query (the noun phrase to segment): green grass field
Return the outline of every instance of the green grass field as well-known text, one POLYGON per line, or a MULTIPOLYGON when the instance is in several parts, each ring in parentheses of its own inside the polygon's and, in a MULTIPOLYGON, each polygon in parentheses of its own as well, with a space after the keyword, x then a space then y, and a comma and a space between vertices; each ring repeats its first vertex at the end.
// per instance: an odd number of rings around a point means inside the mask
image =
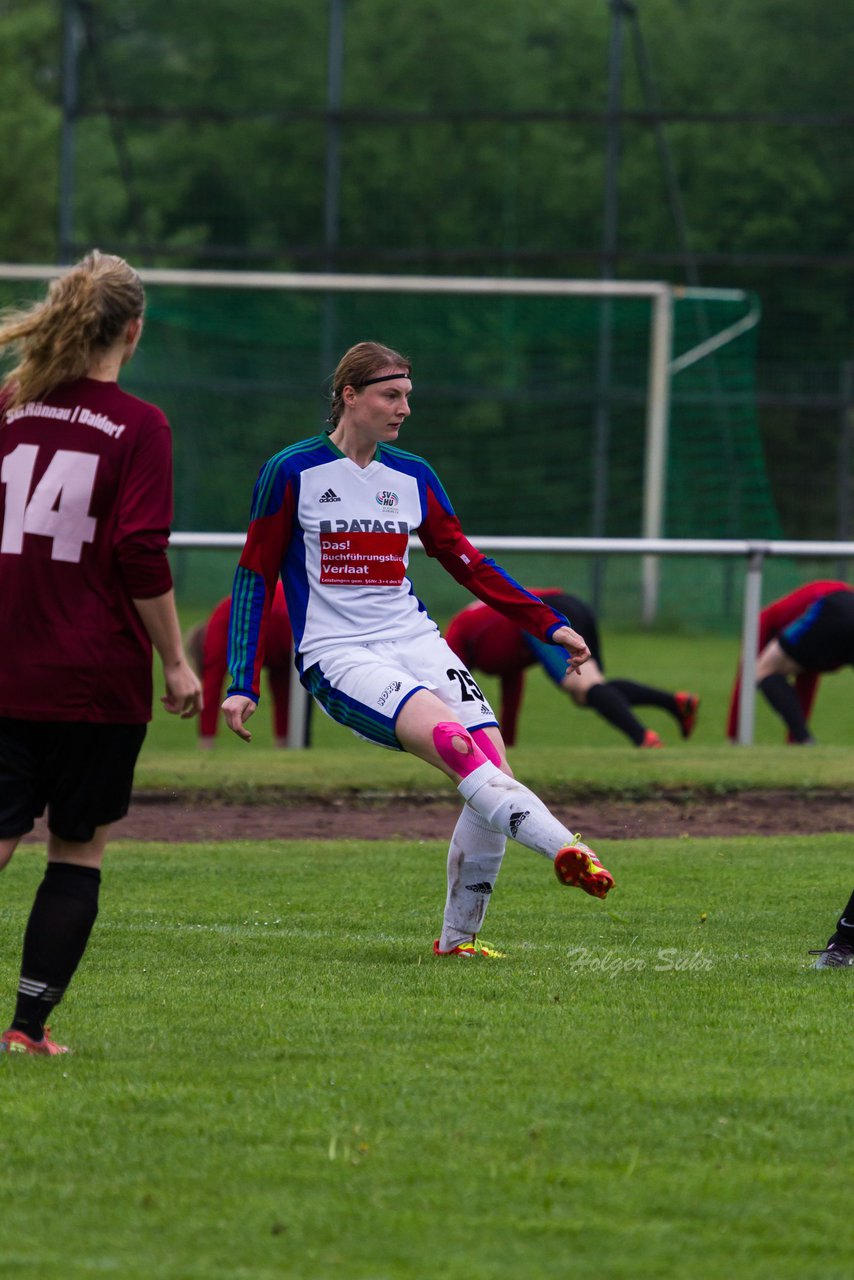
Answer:
MULTIPOLYGON (((617 632, 606 634, 604 645, 608 676, 622 676, 670 690, 689 689, 701 694, 702 704, 697 729, 689 748, 725 746, 725 727, 731 691, 739 657, 738 638, 713 634, 696 636, 617 632)), ((626 740, 595 713, 575 708, 566 695, 557 690, 540 669, 528 671, 519 736, 520 745, 555 746, 570 752, 569 760, 596 747, 611 747, 626 740)), ((820 745, 854 745, 854 672, 848 668, 823 678, 811 723, 820 745)), ((346 751, 353 742, 350 734, 318 712, 313 718, 313 740, 317 745, 346 751)), ((784 743, 783 725, 760 696, 757 701, 756 745, 776 745, 784 743)), ((159 750, 181 750, 187 744, 186 726, 159 715, 152 727, 152 739, 159 750)), ((672 718, 653 708, 638 708, 639 717, 659 732, 670 746, 682 745, 672 718)), ((265 691, 251 727, 259 743, 270 742, 270 712, 265 691)), ((499 686, 494 678, 477 676, 497 712, 500 707, 499 686)), ((240 754, 246 748, 230 733, 228 745, 240 754)))
MULTIPOLYGON (((48 1277, 218 1277, 408 1280, 440 1274, 499 1280, 545 1277, 843 1280, 849 1207, 851 1085, 841 1055, 850 1025, 850 974, 811 971, 806 948, 821 942, 850 885, 850 841, 827 835, 812 842, 808 872, 802 846, 783 840, 612 842, 601 850, 619 885, 605 905, 558 886, 542 858, 512 846, 491 910, 488 938, 509 953, 501 963, 442 962, 429 954, 443 895, 445 842, 167 846, 116 844, 93 943, 54 1028, 76 1049, 67 1059, 0 1059, 0 1250, 6 1266, 48 1277)), ((35 850, 24 849, 5 875, 0 953, 7 991, 16 971, 20 929, 42 866, 35 850)))
MULTIPOLYGON (((75 1054, 54 1060, 0 1057, 0 1257, 47 1280, 108 1276, 165 1280, 413 1280, 440 1275, 487 1280, 682 1280, 847 1280, 851 1093, 841 1056, 850 1021, 851 971, 815 973, 806 950, 822 945, 851 888, 850 837, 602 842, 589 835, 619 884, 606 904, 560 888, 542 858, 511 845, 484 935, 509 955, 496 964, 437 960, 430 954, 443 903, 447 830, 430 841, 156 845, 117 840, 108 855, 100 918, 79 974, 53 1025, 75 1054)), ((749 787, 848 788, 854 767, 854 715, 850 671, 825 681, 814 722, 819 748, 786 748, 777 722, 760 706, 755 749, 726 745, 722 730, 738 646, 722 637, 613 636, 607 640, 608 672, 701 692, 704 702, 696 738, 682 744, 660 713, 647 719, 669 739, 667 751, 639 752, 533 674, 514 765, 522 778, 552 800, 588 793, 725 792, 749 787)), ((195 727, 157 713, 136 774, 139 788, 251 798, 451 793, 451 786, 417 760, 367 747, 318 715, 310 752, 276 752, 270 744, 268 708, 260 707, 249 748, 224 732, 211 754, 195 750, 195 727)), ((11 1010, 23 925, 42 866, 41 851, 27 845, 0 879, 0 978, 11 1010)))

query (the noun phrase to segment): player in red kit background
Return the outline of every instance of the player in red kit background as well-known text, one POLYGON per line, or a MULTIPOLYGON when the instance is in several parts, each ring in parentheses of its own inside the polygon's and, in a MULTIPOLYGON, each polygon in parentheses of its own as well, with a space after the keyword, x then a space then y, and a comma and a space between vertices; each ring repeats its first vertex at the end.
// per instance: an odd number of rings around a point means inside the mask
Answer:
MULTIPOLYGON (((854 662, 854 593, 847 583, 837 580, 815 580, 770 603, 760 611, 756 685, 786 726, 788 743, 804 745, 814 743, 809 723, 821 676, 854 662)), ((727 735, 732 741, 737 738, 740 703, 741 678, 739 673, 734 684, 727 724, 727 735)))
POLYGON ((482 602, 469 605, 451 618, 446 635, 447 642, 469 669, 500 678, 502 701, 500 723, 505 744, 515 745, 526 669, 539 664, 556 686, 564 691, 577 706, 592 708, 640 748, 660 748, 664 744, 657 733, 640 722, 631 708, 639 704, 657 707, 673 717, 683 738, 690 737, 696 725, 700 698, 689 692, 671 692, 627 679, 605 679, 597 617, 587 603, 556 588, 528 588, 536 596, 568 617, 572 626, 586 641, 592 656, 576 674, 568 675, 563 664, 554 661, 554 647, 544 645, 534 636, 482 602))
POLYGON ((122 259, 95 251, 51 284, 46 300, 27 310, 6 315, 0 323, 0 347, 11 347, 19 359, 0 390, 0 670, 0 867, 6 866, 20 839, 46 809, 48 821, 47 867, 25 930, 20 980, 12 1025, 0 1038, 0 1050, 51 1055, 67 1051, 46 1035, 45 1020, 61 999, 83 955, 97 914, 101 864, 110 824, 127 814, 136 762, 152 707, 152 645, 163 663, 166 710, 187 717, 198 712, 202 691, 183 653, 166 548, 172 513, 171 430, 161 410, 120 390, 118 372, 133 354, 142 332, 144 296, 139 276, 122 259))
MULTIPOLYGON (((203 749, 212 749, 217 730, 224 685, 227 674, 227 655, 231 600, 230 596, 218 602, 207 620, 192 629, 186 637, 185 646, 189 659, 202 680, 204 704, 199 719, 199 746, 203 749)), ((283 588, 280 581, 276 587, 270 611, 264 659, 272 699, 275 746, 286 748, 289 723, 290 682, 292 667, 292 635, 283 588)))

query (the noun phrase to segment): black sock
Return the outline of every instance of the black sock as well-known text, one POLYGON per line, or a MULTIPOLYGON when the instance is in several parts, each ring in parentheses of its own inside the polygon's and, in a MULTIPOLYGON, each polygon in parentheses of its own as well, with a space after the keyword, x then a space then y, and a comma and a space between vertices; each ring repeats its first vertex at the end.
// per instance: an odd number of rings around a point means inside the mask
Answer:
POLYGON ((633 714, 625 697, 614 686, 614 682, 595 684, 587 691, 587 704, 638 745, 642 744, 646 730, 633 714))
POLYGON ((849 946, 854 946, 854 894, 853 892, 840 918, 837 923, 835 933, 830 940, 843 943, 849 946))
POLYGON ((50 862, 37 892, 25 932, 18 996, 12 1026, 35 1039, 43 1037, 45 1020, 61 999, 83 955, 98 912, 100 871, 96 868, 69 863, 50 862))
POLYGON ((760 681, 758 687, 772 707, 784 721, 794 741, 798 743, 803 743, 812 741, 794 686, 781 674, 772 674, 760 681))
POLYGON ((657 688, 626 679, 616 679, 606 682, 611 686, 617 689, 631 705, 646 705, 655 706, 665 710, 678 719, 679 715, 676 700, 673 694, 657 688))

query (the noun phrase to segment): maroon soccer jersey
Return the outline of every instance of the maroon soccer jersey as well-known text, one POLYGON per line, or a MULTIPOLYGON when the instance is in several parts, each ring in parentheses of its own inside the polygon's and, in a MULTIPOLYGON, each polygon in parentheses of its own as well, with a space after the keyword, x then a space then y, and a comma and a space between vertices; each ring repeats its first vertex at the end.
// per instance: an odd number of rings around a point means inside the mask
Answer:
POLYGON ((28 719, 142 724, 152 717, 152 646, 132 600, 160 596, 172 586, 166 551, 172 515, 172 459, 170 427, 160 409, 124 392, 117 384, 84 378, 56 389, 39 401, 8 410, 0 419, 0 715, 28 719))

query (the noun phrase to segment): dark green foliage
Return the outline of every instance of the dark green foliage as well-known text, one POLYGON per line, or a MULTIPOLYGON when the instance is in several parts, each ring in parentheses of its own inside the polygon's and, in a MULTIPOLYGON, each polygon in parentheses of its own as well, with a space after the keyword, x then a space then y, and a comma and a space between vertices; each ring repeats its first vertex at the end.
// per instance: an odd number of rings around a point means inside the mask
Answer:
MULTIPOLYGON (((476 0, 455 7, 444 0, 349 0, 344 4, 342 114, 327 118, 327 0, 260 0, 237 11, 231 0, 211 0, 202 11, 188 0, 101 0, 86 7, 75 135, 74 239, 80 251, 94 244, 124 252, 142 265, 239 266, 594 277, 600 272, 607 77, 610 6, 603 0, 476 0), (326 210, 326 163, 335 142, 340 158, 340 199, 326 210)), ((648 109, 633 37, 642 32, 659 108, 688 118, 664 121, 691 249, 702 256, 701 282, 756 291, 764 307, 759 342, 760 426, 786 534, 829 538, 837 532, 833 501, 804 506, 801 459, 789 467, 787 441, 809 438, 815 493, 836 491, 826 465, 835 455, 840 419, 840 363, 850 358, 853 167, 850 161, 852 26, 842 5, 744 0, 641 0, 637 28, 627 18, 623 33, 623 105, 628 114, 648 109), (741 121, 703 118, 713 112, 746 113, 741 121), (814 390, 813 366, 830 389, 823 398, 814 390), (778 404, 780 383, 803 401, 778 404)), ((7 197, 0 208, 0 261, 49 261, 56 258, 62 16, 73 0, 6 0, 0 6, 0 57, 6 90, 0 116, 7 197)), ((621 126, 617 276, 683 280, 688 273, 652 123, 629 114, 621 126)), ((465 408, 471 433, 518 430, 518 417, 507 410, 483 412, 475 379, 465 408)), ((447 326, 444 356, 489 338, 462 315, 447 326)), ((484 359, 483 380, 526 388, 516 351, 497 377, 491 354, 484 359)), ((719 532, 760 533, 738 493, 719 532)), ((746 449, 748 477, 757 460, 715 413, 728 466, 746 449)), ((339 326, 328 337, 326 351, 306 357, 322 383, 344 332, 339 326)), ((687 452, 674 460, 677 490, 699 461, 687 452)), ((424 365, 433 355, 413 327, 411 351, 424 365)), ((506 315, 503 353, 511 350, 516 316, 506 315)), ((561 399, 540 418, 557 424, 567 404, 561 399)), ((616 409, 614 440, 632 452, 616 409)), ((528 456, 524 475, 536 485, 536 462, 528 456)), ((577 446, 573 473, 588 481, 577 446)), ((261 412, 257 432, 275 444, 261 412)), ((294 389, 286 376, 274 394, 294 389)))

